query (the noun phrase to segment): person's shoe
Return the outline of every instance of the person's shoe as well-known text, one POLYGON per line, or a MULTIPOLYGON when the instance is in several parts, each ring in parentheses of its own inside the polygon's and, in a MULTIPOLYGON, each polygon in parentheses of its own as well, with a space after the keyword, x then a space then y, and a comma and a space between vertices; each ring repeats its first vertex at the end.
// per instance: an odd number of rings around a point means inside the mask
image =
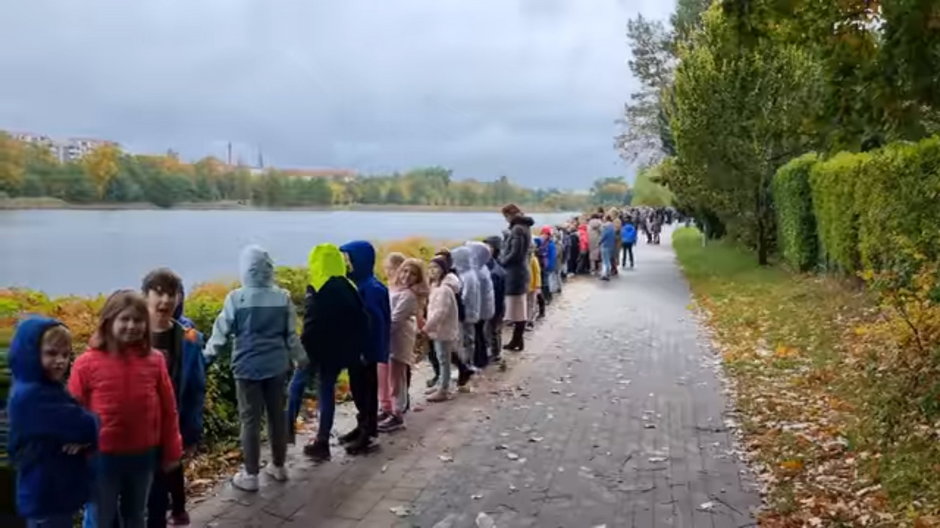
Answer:
POLYGON ((435 392, 428 396, 427 401, 430 402, 442 402, 448 400, 449 396, 448 392, 442 389, 435 390, 435 392))
POLYGON ((322 441, 318 439, 312 443, 305 445, 303 449, 304 454, 312 459, 316 462, 324 462, 330 460, 331 457, 329 445, 328 441, 322 441))
POLYGON ((346 445, 345 449, 348 455, 360 455, 368 453, 375 450, 378 446, 372 442, 371 436, 367 434, 363 434, 346 445))
POLYGON ((459 373, 458 377, 457 382, 458 387, 463 387, 469 382, 473 375, 472 371, 468 370, 459 373))
POLYGON ((439 390, 438 387, 434 386, 430 387, 431 388, 426 389, 424 393, 427 395, 430 395, 434 393, 439 390))
POLYGON ((243 491, 251 492, 255 492, 259 490, 258 475, 249 474, 242 468, 232 479, 232 484, 234 487, 243 491))
POLYGON ((434 388, 438 382, 438 376, 434 376, 434 377, 428 380, 427 379, 426 385, 428 389, 434 388))
POLYGON ((469 384, 465 384, 463 385, 459 385, 457 390, 461 393, 470 393, 472 392, 472 388, 469 384))
POLYGON ((379 412, 377 419, 377 423, 380 423, 388 419, 391 415, 391 414, 383 410, 379 412))
POLYGON ((395 431, 404 427, 404 419, 398 416, 392 415, 378 425, 378 431, 385 433, 389 433, 395 431))
POLYGON ((286 468, 282 466, 277 466, 272 463, 266 464, 265 470, 266 474, 270 476, 273 479, 278 482, 284 482, 288 480, 288 476, 286 468))
POLYGON ((184 512, 173 514, 172 513, 168 519, 167 524, 169 526, 189 526, 191 522, 190 517, 188 513, 184 511, 184 512))
POLYGON ((357 427, 345 434, 340 436, 338 440, 340 444, 345 444, 350 443, 356 440, 361 435, 359 427, 357 427))

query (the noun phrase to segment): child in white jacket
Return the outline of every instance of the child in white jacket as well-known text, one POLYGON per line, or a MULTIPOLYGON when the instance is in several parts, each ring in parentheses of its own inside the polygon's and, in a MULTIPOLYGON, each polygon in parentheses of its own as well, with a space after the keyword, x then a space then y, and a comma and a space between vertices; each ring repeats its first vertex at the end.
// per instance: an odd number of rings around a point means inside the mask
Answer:
POLYGON ((487 343, 485 331, 485 324, 495 316, 495 299, 492 278, 487 263, 491 257, 490 248, 484 242, 471 241, 464 244, 471 250, 471 261, 479 283, 480 320, 474 326, 474 336, 473 365, 479 369, 485 368, 488 363, 487 343))
MULTIPOLYGON (((470 247, 461 246, 453 249, 451 255, 454 266, 458 273, 462 284, 461 297, 464 308, 464 319, 461 325, 462 335, 462 341, 458 351, 461 360, 467 364, 472 364, 475 347, 475 326, 481 319, 481 307, 480 284, 477 270, 473 267, 470 247)), ((458 386, 462 389, 466 387, 471 374, 465 371, 458 380, 458 386)))

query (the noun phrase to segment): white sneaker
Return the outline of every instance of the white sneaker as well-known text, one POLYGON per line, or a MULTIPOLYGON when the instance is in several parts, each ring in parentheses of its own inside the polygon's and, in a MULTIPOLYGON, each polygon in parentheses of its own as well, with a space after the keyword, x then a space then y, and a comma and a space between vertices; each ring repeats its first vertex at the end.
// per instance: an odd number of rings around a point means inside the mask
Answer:
POLYGON ((267 475, 268 475, 276 481, 280 482, 284 482, 288 480, 288 476, 286 468, 282 466, 276 466, 272 463, 268 463, 265 467, 265 471, 267 475))
POLYGON ((232 479, 232 483, 235 488, 245 491, 251 492, 255 492, 259 490, 258 475, 249 474, 242 468, 232 479))

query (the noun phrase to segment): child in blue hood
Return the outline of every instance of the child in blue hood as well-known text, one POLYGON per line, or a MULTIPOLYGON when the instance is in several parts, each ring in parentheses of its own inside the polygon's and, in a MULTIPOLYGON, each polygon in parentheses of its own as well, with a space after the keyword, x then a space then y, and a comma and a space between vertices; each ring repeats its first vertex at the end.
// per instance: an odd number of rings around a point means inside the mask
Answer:
POLYGON ((93 476, 88 454, 97 447, 98 427, 96 416, 82 407, 66 390, 64 383, 72 353, 71 333, 57 320, 37 317, 28 319, 19 324, 10 349, 10 361, 14 384, 8 407, 10 422, 10 452, 17 471, 17 512, 27 519, 29 527, 71 528, 73 515, 90 499, 93 476))
POLYGON ((362 453, 369 450, 371 439, 377 436, 378 412, 378 380, 377 367, 379 363, 387 363, 389 356, 389 345, 391 321, 389 291, 374 275, 375 259, 375 248, 368 241, 354 241, 341 246, 340 250, 347 256, 351 268, 347 276, 355 283, 365 309, 369 316, 369 328, 367 341, 363 356, 364 361, 348 369, 351 388, 357 409, 357 426, 350 432, 340 437, 340 443, 346 444, 347 453, 354 454, 362 453))
MULTIPOLYGON (((476 325, 481 319, 481 288, 477 271, 473 264, 472 252, 468 246, 460 246, 451 250, 451 255, 455 269, 458 273, 462 285, 461 298, 464 309, 464 317, 461 323, 462 346, 459 347, 458 355, 465 364, 472 364, 474 358, 476 325)), ((458 389, 466 392, 472 371, 462 371, 458 379, 458 389)))

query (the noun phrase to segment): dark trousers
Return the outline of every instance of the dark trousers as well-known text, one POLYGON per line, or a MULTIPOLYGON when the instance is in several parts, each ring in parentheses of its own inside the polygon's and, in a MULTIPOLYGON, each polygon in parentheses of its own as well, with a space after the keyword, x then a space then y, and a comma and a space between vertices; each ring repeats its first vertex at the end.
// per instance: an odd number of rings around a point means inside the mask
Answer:
POLYGON ((474 324, 474 333, 475 337, 474 342, 474 351, 473 364, 479 368, 485 368, 488 363, 488 357, 486 333, 485 331, 486 321, 481 321, 474 324))
POLYGON ((634 264, 633 243, 624 243, 622 247, 622 259, 623 265, 625 268, 629 256, 630 267, 633 268, 634 264))
POLYGON ((182 465, 167 473, 159 469, 155 472, 148 500, 148 511, 147 528, 164 528, 168 525, 166 512, 172 508, 172 514, 177 515, 185 512, 185 500, 186 502, 184 471, 182 465))
POLYGON ((502 345, 502 335, 504 314, 500 314, 486 322, 485 330, 486 334, 487 342, 490 348, 490 358, 496 360, 501 357, 502 345))
POLYGON ((357 426, 361 432, 367 433, 371 436, 377 435, 378 400, 378 385, 377 364, 373 362, 363 364, 359 363, 348 369, 350 384, 354 401, 357 409, 357 426))

